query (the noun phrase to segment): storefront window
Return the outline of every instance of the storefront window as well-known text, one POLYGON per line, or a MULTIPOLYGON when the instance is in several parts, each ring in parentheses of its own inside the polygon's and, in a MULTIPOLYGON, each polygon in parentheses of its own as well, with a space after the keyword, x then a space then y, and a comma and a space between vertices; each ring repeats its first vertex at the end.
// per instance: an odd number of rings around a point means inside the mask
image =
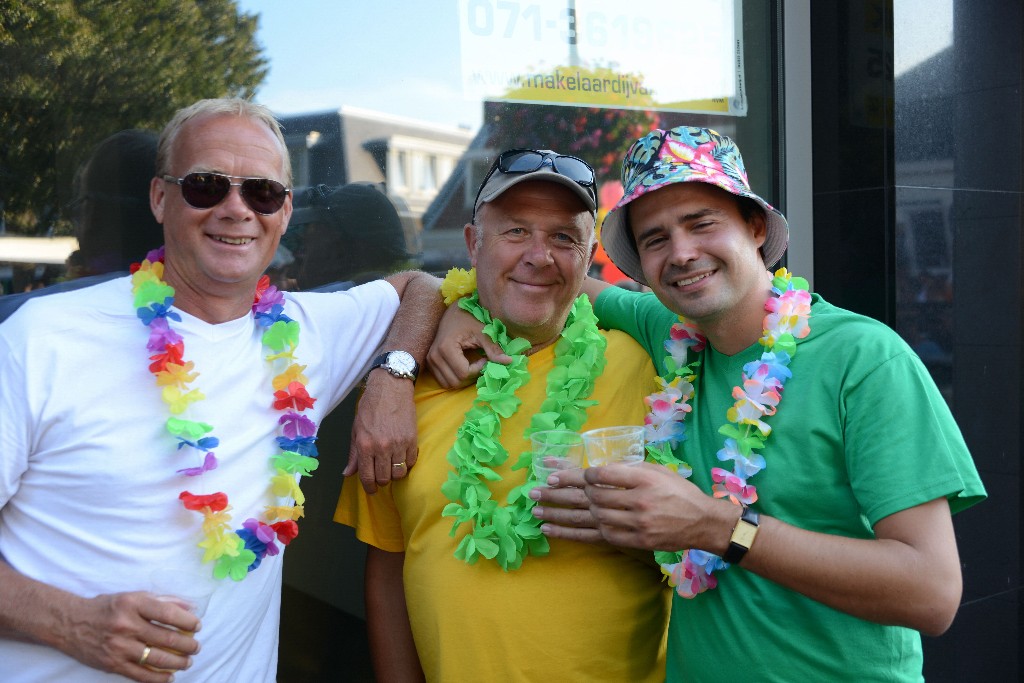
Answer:
MULTIPOLYGON (((0 275, 0 320, 40 287, 45 292, 123 272, 163 239, 148 209, 147 187, 153 174, 156 135, 175 110, 203 97, 244 96, 265 104, 280 117, 294 171, 295 213, 269 271, 281 288, 345 287, 413 266, 439 273, 468 261, 463 236, 478 186, 496 154, 510 147, 549 149, 583 158, 597 169, 602 213, 620 197, 619 162, 630 143, 654 127, 708 126, 739 141, 753 187, 772 204, 781 205, 778 3, 734 0, 459 0, 368 2, 316 0, 211 0, 201 3, 160 0, 59 0, 43 2, 5 2, 0 27, 0 275)), ((309 485, 302 541, 287 550, 279 680, 321 680, 343 660, 354 681, 365 652, 344 614, 362 615, 361 547, 347 530, 330 521, 339 490, 354 402, 350 396, 320 427, 321 466, 309 485), (339 639, 352 644, 343 658, 335 657, 339 639)), ((593 273, 615 282, 618 276, 600 253, 593 273)))
MULTIPOLYGON (((99 142, 127 128, 157 131, 173 110, 203 96, 244 95, 268 105, 282 120, 295 172, 296 214, 272 268, 281 286, 300 286, 307 235, 334 229, 338 245, 367 240, 367 249, 326 255, 336 265, 319 276, 347 282, 409 264, 438 272, 466 262, 462 233, 477 186, 496 153, 511 147, 549 148, 585 159, 599 171, 602 210, 618 199, 618 162, 631 141, 651 128, 690 124, 711 127, 740 141, 753 186, 770 201, 780 204, 774 3, 708 0, 686 2, 589 0, 450 0, 429 3, 401 0, 387 4, 242 0, 208 4, 204 30, 189 28, 198 17, 174 20, 134 2, 118 14, 99 2, 65 2, 74 20, 61 22, 58 10, 26 9, 11 24, 12 42, 2 43, 7 85, 1 86, 3 139, 7 140, 3 174, 34 181, 0 184, 0 283, 3 293, 20 292, 79 275, 126 268, 148 245, 128 244, 109 227, 99 235, 101 246, 75 244, 94 239, 81 211, 83 174, 99 142), (388 199, 402 229, 397 231, 368 222, 348 227, 332 219, 364 209, 329 204, 326 191, 351 183, 370 184, 388 199), (152 32, 193 30, 194 40, 208 40, 204 55, 176 61, 181 44, 153 41, 152 32), (395 262, 358 264, 351 253, 377 254, 374 244, 389 238, 400 240, 385 250, 395 262), (166 51, 165 71, 126 56, 166 51), (78 55, 64 48, 71 38, 91 35, 78 55), (84 248, 113 252, 80 264, 84 248), (197 78, 197 69, 212 71, 217 64, 217 77, 197 78), (54 76, 44 70, 47 59, 61 65, 54 76), (23 84, 33 74, 42 84, 34 90, 23 84), (65 87, 74 76, 91 88, 65 87), (180 79, 185 85, 176 89, 160 79, 180 79)), ((92 201, 127 202, 145 209, 146 197, 124 181, 92 201)))

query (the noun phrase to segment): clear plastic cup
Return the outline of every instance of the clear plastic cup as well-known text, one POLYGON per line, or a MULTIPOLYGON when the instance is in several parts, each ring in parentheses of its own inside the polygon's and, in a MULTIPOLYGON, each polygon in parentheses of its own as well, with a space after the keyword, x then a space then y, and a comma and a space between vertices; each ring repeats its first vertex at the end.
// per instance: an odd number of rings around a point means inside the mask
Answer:
POLYGON ((209 570, 196 570, 165 567, 151 571, 149 591, 156 595, 158 599, 177 603, 200 618, 204 615, 216 586, 215 580, 209 570))
POLYGON ((584 445, 586 457, 589 466, 601 466, 617 463, 632 465, 642 462, 645 457, 644 430, 643 426, 615 426, 586 431, 581 435, 584 445))
POLYGON ((532 457, 532 465, 536 478, 541 485, 545 485, 549 476, 559 471, 582 468, 584 448, 582 438, 578 433, 568 430, 548 430, 533 433, 531 437, 532 457))

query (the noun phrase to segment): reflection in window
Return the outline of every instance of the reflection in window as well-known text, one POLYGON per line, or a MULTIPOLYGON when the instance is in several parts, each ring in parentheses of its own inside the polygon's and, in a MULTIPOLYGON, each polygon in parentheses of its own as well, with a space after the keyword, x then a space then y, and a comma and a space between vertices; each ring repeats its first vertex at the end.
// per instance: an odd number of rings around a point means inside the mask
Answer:
MULTIPOLYGON (((429 4, 398 0, 385 10, 372 3, 318 3, 315 23, 283 3, 239 0, 238 12, 260 16, 254 43, 270 68, 245 82, 246 93, 268 106, 282 119, 298 192, 320 184, 333 188, 352 182, 376 182, 396 205, 413 251, 421 251, 433 271, 466 263, 462 231, 479 184, 495 154, 507 147, 551 148, 587 159, 600 174, 602 207, 613 201, 621 156, 628 144, 654 126, 707 125, 740 141, 752 183, 777 204, 773 88, 770 30, 775 3, 702 0, 702 38, 687 49, 702 53, 702 72, 741 77, 746 90, 732 99, 727 88, 698 93, 693 74, 684 77, 645 58, 675 40, 669 29, 652 25, 651 3, 574 3, 578 32, 568 30, 564 3, 504 3, 449 0, 429 4), (390 40, 376 42, 365 28, 386 20, 390 40), (676 102, 662 102, 668 109, 653 108, 652 87, 676 102), (733 59, 737 45, 754 50, 741 63, 733 59), (416 49, 429 34, 432 50, 416 49), (322 68, 330 64, 347 64, 347 69, 322 68), (739 28, 735 41, 726 37, 739 28)), ((161 107, 123 91, 126 124, 137 125, 161 107)), ((8 203, 0 218, 26 234, 33 229, 8 203)), ((75 159, 38 155, 31 158, 39 169, 74 165, 75 159)), ((66 199, 59 197, 31 208, 43 218, 66 199)), ((75 137, 74 131, 55 131, 58 139, 75 137)), ((167 120, 163 113, 154 116, 154 128, 167 120)), ((55 227, 42 220, 36 233, 55 227)), ((0 187, 0 207, 4 206, 6 187, 0 187)))
MULTIPOLYGON (((394 268, 419 265, 441 274, 452 265, 468 265, 463 232, 478 187, 496 153, 510 146, 553 149, 587 159, 613 191, 621 157, 629 143, 652 126, 705 125, 738 139, 752 183, 761 195, 779 204, 774 183, 784 169, 778 167, 774 20, 779 3, 742 2, 743 38, 746 52, 744 117, 708 107, 660 116, 637 101, 636 78, 612 79, 600 92, 582 90, 576 66, 604 72, 628 59, 641 66, 622 70, 669 73, 671 85, 692 83, 696 71, 710 71, 716 60, 704 53, 699 60, 681 60, 677 12, 673 3, 662 2, 654 13, 643 3, 577 3, 580 37, 568 45, 567 2, 437 1, 283 3, 264 0, 238 0, 239 12, 259 15, 258 53, 266 62, 244 68, 198 69, 180 54, 204 56, 201 63, 223 65, 214 56, 245 32, 237 28, 222 42, 182 51, 181 40, 151 42, 157 53, 153 59, 118 60, 119 52, 88 35, 101 51, 81 63, 97 70, 94 81, 117 85, 106 90, 67 87, 67 70, 54 70, 50 59, 34 57, 32 45, 66 56, 70 42, 47 41, 45 31, 5 46, 13 64, 24 64, 36 78, 13 79, 8 86, 27 87, 5 101, 4 113, 13 130, 27 129, 40 120, 45 131, 28 139, 47 142, 49 153, 22 153, 5 134, 5 168, 14 157, 40 190, 24 202, 17 202, 7 175, 0 185, 0 228, 44 242, 46 232, 63 227, 70 236, 72 223, 57 217, 57 208, 71 200, 70 175, 92 144, 118 129, 133 127, 159 128, 176 108, 203 94, 241 92, 268 106, 283 120, 295 174, 295 213, 270 274, 300 289, 339 279, 358 282, 394 268), (516 101, 505 76, 481 91, 473 86, 471 75, 520 75, 528 71, 548 74, 554 84, 575 88, 552 91, 559 101, 516 101), (108 125, 70 125, 70 112, 116 113, 108 125), (628 108, 617 108, 608 91, 630 88, 628 108), (460 5, 491 10, 492 24, 484 26, 481 12, 460 14, 460 5), (159 64, 160 80, 131 68, 159 64), (181 79, 171 79, 167 66, 190 66, 181 79), (412 174, 412 156, 424 159, 419 178, 412 174), (39 88, 48 72, 58 78, 48 91, 39 88), (324 183, 326 191, 307 197, 306 189, 324 183), (573 65, 573 73, 554 75, 561 63, 573 65), (146 85, 138 95, 128 87, 133 82, 146 85), (222 84, 216 73, 239 77, 222 84), (463 38, 483 59, 462 48, 463 38), (651 18, 660 20, 651 40, 651 18), (542 49, 551 56, 542 64, 538 59, 542 49)), ((349 566, 322 555, 328 544, 301 544, 289 552, 290 581, 317 602, 345 603, 350 597, 334 592, 348 581, 313 581, 313 566, 349 566)), ((0 293, 51 282, 50 269, 63 268, 64 255, 55 264, 10 262, 0 239, 0 293), (24 266, 25 281, 11 282, 24 266)), ((322 652, 283 631, 281 681, 338 677, 337 670, 287 677, 289 662, 316 662, 322 652)), ((155 33, 138 30, 129 6, 145 7, 154 3, 116 3, 122 12, 109 12, 111 32, 125 45, 145 47, 155 33)), ((700 35, 687 50, 708 41, 710 14, 694 10, 684 20, 699 17, 700 35)), ((321 466, 343 462, 348 428, 335 430, 336 454, 321 466)), ((41 7, 105 3, 19 3, 41 7)), ((335 478, 315 477, 320 486, 338 485, 335 478)), ((332 443, 328 421, 323 444, 332 443)))
POLYGON ((408 175, 407 169, 408 159, 408 154, 404 151, 398 151, 395 155, 395 164, 393 170, 393 175, 391 178, 392 184, 397 188, 404 188, 408 187, 408 183, 407 179, 408 175))
POLYGON ((424 191, 433 191, 437 189, 436 170, 436 157, 432 155, 428 155, 423 160, 421 171, 422 173, 419 184, 419 188, 424 191))
POLYGON ((286 137, 287 146, 292 165, 293 177, 293 186, 304 186, 310 184, 310 174, 309 170, 310 162, 310 155, 304 141, 300 144, 293 139, 286 137))
POLYGON ((925 210, 916 212, 911 215, 911 226, 915 255, 915 266, 919 269, 923 269, 939 267, 949 267, 949 251, 947 242, 946 225, 942 211, 938 210, 925 210))

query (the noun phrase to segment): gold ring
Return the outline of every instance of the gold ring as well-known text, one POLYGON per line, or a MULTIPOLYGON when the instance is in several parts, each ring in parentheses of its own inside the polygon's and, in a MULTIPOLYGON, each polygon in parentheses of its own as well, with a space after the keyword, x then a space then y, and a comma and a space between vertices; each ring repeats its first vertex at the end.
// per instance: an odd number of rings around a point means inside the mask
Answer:
POLYGON ((405 467, 406 465, 407 464, 403 461, 404 462, 394 463, 393 462, 392 467, 405 467))
POLYGON ((137 663, 141 666, 145 666, 149 656, 151 652, 151 646, 146 645, 137 663))

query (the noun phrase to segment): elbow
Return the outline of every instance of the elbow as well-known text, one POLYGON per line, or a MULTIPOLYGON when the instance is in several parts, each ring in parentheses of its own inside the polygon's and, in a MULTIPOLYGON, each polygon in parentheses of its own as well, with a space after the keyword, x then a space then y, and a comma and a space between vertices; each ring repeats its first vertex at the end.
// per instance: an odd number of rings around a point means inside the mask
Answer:
POLYGON ((952 624, 955 613, 955 609, 952 613, 944 616, 938 616, 925 620, 918 629, 923 635, 931 637, 938 637, 944 634, 952 624))
POLYGON ((919 631, 924 635, 932 637, 938 637, 945 633, 951 626, 958 610, 962 594, 962 582, 958 573, 956 582, 950 581, 935 587, 924 596, 922 600, 918 601, 917 608, 912 610, 911 623, 906 624, 919 631))
POLYGON ((942 636, 949 629, 953 622, 959 606, 958 602, 951 605, 938 606, 927 614, 922 616, 919 624, 915 626, 923 635, 934 637, 942 636))

